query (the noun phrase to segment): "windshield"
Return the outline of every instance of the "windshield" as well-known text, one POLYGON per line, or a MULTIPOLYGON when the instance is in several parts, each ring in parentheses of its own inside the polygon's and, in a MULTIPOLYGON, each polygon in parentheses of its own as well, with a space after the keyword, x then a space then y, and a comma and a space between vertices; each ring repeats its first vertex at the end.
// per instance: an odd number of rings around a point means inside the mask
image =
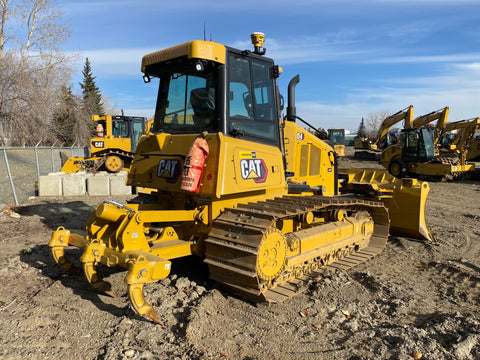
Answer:
POLYGON ((216 129, 216 96, 215 92, 216 78, 216 72, 214 66, 205 67, 203 71, 198 71, 191 65, 192 70, 188 71, 179 71, 179 69, 172 68, 172 72, 161 75, 154 124, 154 131, 160 132, 179 133, 194 133, 216 129))
POLYGON ((144 124, 143 122, 135 121, 133 122, 132 123, 132 142, 131 146, 133 152, 134 151, 136 150, 136 147, 140 138, 143 134, 144 124))
POLYGON ((112 132, 114 136, 122 137, 126 137, 128 136, 128 132, 127 125, 126 121, 122 119, 123 120, 113 120, 112 123, 112 132))
POLYGON ((429 129, 423 129, 422 132, 422 144, 420 152, 419 156, 423 157, 428 158, 433 158, 435 155, 434 149, 433 131, 429 129))

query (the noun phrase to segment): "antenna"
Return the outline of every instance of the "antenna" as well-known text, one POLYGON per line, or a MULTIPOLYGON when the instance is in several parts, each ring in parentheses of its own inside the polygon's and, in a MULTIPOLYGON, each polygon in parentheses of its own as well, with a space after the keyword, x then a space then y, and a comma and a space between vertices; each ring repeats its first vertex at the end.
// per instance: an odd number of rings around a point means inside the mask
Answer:
POLYGON ((204 34, 204 41, 206 41, 206 23, 204 20, 204 32, 203 30, 204 34))

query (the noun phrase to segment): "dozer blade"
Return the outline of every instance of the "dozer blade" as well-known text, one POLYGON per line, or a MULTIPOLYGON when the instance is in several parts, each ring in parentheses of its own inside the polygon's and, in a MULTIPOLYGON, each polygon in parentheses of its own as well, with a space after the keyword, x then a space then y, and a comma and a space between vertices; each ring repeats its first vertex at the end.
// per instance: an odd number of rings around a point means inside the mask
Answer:
POLYGON ((67 159, 67 160, 63 165, 60 171, 61 171, 67 174, 70 174, 78 172, 80 170, 85 168, 85 167, 81 162, 86 159, 85 158, 79 157, 71 157, 67 159))
POLYGON ((339 176, 341 183, 341 193, 353 193, 360 197, 373 200, 379 200, 385 203, 389 210, 390 222, 390 231, 392 235, 404 236, 424 240, 435 241, 434 237, 427 228, 425 212, 427 197, 430 190, 429 184, 415 179, 400 179, 396 178, 385 171, 354 169, 339 169, 339 176))
MULTIPOLYGON (((101 158, 102 157, 95 156, 93 157, 88 158, 80 157, 71 157, 66 160, 60 171, 65 173, 68 174, 72 174, 90 167, 97 163, 101 158)), ((97 168, 103 164, 102 162, 97 168)))

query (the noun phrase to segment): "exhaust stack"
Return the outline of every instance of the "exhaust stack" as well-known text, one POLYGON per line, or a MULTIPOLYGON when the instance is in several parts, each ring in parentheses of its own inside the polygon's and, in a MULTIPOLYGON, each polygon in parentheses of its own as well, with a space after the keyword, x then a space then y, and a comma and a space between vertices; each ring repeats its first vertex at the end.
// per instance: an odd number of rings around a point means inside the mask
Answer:
POLYGON ((299 83, 300 79, 300 75, 298 73, 295 77, 290 80, 288 87, 288 97, 287 116, 287 120, 295 122, 296 117, 295 96, 295 88, 298 83, 299 83))

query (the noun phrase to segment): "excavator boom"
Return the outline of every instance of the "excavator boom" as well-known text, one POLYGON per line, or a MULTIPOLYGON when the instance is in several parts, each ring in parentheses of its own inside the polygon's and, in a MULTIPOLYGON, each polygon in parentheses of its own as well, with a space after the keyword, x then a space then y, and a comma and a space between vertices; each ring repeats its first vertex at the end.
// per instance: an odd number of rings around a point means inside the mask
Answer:
POLYGON ((447 123, 448 116, 449 112, 449 106, 418 117, 413 120, 412 127, 417 128, 427 125, 434 121, 437 121, 436 128, 440 130, 444 128, 447 123))

